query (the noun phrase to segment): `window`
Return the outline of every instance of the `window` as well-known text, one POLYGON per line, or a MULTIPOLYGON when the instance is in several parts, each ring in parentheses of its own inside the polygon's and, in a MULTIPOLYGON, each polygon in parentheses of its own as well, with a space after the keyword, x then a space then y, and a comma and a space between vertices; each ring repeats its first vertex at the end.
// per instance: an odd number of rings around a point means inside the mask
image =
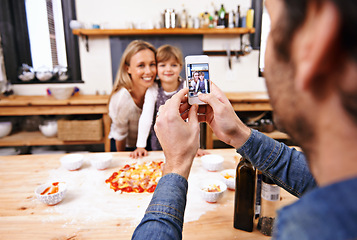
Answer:
POLYGON ((33 67, 35 71, 39 69, 44 68, 52 70, 56 66, 68 67, 69 79, 63 82, 82 82, 81 78, 79 57, 78 40, 69 27, 69 23, 72 19, 76 19, 75 14, 75 2, 72 0, 3 0, 0 9, 0 31, 3 44, 6 73, 9 81, 14 84, 43 83, 55 83, 62 82, 54 77, 47 81, 42 82, 36 79, 26 82, 21 81, 18 77, 18 72, 23 63, 33 67))

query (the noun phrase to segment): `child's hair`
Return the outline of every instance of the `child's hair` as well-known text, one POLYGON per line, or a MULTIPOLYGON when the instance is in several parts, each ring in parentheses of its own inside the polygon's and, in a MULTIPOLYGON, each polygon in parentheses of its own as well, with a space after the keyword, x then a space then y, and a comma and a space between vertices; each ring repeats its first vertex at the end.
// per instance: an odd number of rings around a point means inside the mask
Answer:
POLYGON ((204 72, 199 72, 199 76, 205 76, 204 72))
POLYGON ((140 51, 143 50, 147 49, 151 50, 154 54, 156 57, 156 51, 155 47, 151 44, 147 42, 140 40, 134 40, 127 46, 121 58, 114 84, 112 92, 112 94, 118 91, 123 87, 127 89, 129 92, 132 88, 132 80, 126 68, 130 65, 130 61, 133 55, 134 55, 140 51))
POLYGON ((162 45, 164 46, 160 46, 157 50, 157 52, 156 56, 157 62, 163 62, 168 60, 173 57, 174 57, 177 62, 182 66, 183 66, 183 56, 182 51, 178 48, 174 46, 168 45, 162 45))

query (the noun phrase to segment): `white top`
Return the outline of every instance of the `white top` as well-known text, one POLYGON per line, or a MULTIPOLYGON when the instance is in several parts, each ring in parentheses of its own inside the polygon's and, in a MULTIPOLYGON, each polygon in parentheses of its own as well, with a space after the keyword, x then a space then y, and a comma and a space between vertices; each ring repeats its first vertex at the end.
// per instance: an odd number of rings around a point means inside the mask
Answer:
POLYGON ((126 147, 135 147, 136 138, 137 138, 138 125, 138 121, 140 117, 142 110, 136 105, 129 92, 126 88, 121 88, 118 92, 114 93, 111 98, 109 104, 109 115, 112 121, 111 126, 110 132, 108 137, 120 141, 126 139, 126 147))
MULTIPOLYGON (((145 100, 142 113, 140 117, 138 129, 138 135, 137 140, 136 147, 145 148, 147 144, 147 140, 150 132, 151 127, 153 123, 153 117, 155 109, 155 104, 157 99, 158 91, 158 86, 155 82, 154 85, 148 89, 145 95, 145 100)), ((177 91, 169 92, 164 91, 165 96, 166 95, 172 95, 172 93, 177 91)), ((184 82, 184 87, 186 86, 186 82, 184 82)))
POLYGON ((153 117, 155 109, 155 105, 158 93, 158 86, 155 82, 154 85, 151 87, 146 91, 144 103, 142 113, 139 120, 138 131, 136 146, 136 147, 145 148, 147 144, 147 139, 149 135, 152 123, 153 123, 153 117))

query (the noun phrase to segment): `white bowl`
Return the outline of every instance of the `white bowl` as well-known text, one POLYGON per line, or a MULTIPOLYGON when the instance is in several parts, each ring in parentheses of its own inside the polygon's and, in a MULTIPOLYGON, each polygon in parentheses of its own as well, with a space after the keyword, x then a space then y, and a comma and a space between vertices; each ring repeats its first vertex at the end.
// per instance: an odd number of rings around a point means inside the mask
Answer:
POLYGON ((57 134, 57 121, 48 121, 42 125, 39 125, 39 128, 42 134, 47 137, 55 137, 57 134))
POLYGON ((35 75, 35 73, 33 72, 24 72, 18 76, 19 79, 26 82, 34 79, 35 75))
POLYGON ((228 189, 231 190, 235 190, 235 183, 236 169, 228 169, 221 171, 220 174, 222 181, 226 184, 228 189))
POLYGON ((223 193, 227 190, 227 188, 226 184, 219 180, 218 180, 213 179, 202 182, 200 185, 200 192, 203 199, 207 202, 211 203, 215 203, 220 199, 223 197, 223 193), (211 189, 217 187, 219 186, 220 191, 214 192, 209 192, 208 189, 211 189))
POLYGON ((83 28, 83 24, 80 22, 76 20, 71 20, 69 24, 70 28, 73 29, 78 29, 83 28))
POLYGON ((67 190, 66 185, 65 183, 61 182, 59 182, 57 186, 58 186, 58 191, 57 193, 49 194, 43 194, 46 189, 52 186, 53 183, 48 183, 38 186, 35 191, 35 194, 38 199, 39 200, 44 203, 48 205, 55 205, 62 201, 65 196, 67 190))
POLYGON ((203 167, 209 171, 218 171, 222 169, 222 167, 224 159, 221 155, 212 154, 208 154, 201 157, 202 165, 203 167))
POLYGON ((73 171, 78 169, 82 166, 84 159, 84 158, 82 154, 68 154, 60 158, 62 166, 68 170, 73 171))
POLYGON ((112 159, 112 154, 110 153, 97 153, 89 155, 88 159, 90 160, 92 166, 96 168, 98 170, 102 170, 106 169, 110 166, 112 159))
POLYGON ((74 87, 50 87, 49 90, 51 95, 55 97, 54 98, 61 100, 69 99, 72 95, 74 91, 74 87))
POLYGON ((4 137, 10 134, 10 133, 12 129, 12 122, 8 121, 4 122, 0 122, 0 138, 4 137))

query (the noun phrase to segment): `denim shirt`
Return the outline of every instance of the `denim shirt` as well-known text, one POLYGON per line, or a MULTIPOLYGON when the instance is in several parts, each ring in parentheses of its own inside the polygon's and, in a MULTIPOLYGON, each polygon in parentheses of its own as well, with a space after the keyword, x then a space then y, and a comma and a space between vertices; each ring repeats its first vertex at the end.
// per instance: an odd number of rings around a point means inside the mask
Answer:
MULTIPOLYGON (((237 152, 248 159, 259 169, 269 176, 280 186, 301 199, 294 203, 279 210, 274 232, 273 239, 295 240, 308 239, 357 239, 357 178, 350 179, 324 187, 319 188, 309 170, 304 154, 272 139, 252 129, 251 135, 247 141, 237 152)), ((186 202, 186 197, 188 184, 185 178, 176 174, 168 174, 161 178, 144 217, 134 232, 132 239, 182 239, 183 218, 186 202)))

